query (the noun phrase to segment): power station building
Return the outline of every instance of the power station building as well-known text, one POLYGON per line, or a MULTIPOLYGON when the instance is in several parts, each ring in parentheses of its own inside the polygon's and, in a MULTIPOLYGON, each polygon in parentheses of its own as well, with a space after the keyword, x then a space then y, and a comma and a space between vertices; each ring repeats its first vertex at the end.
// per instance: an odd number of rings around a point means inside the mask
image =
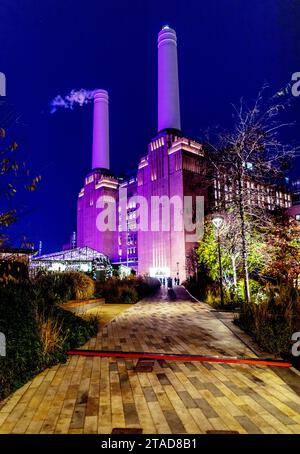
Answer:
MULTIPOLYGON (((175 31, 166 25, 158 34, 158 115, 157 134, 149 143, 147 153, 140 159, 136 172, 125 179, 119 178, 110 171, 109 156, 109 100, 108 91, 98 90, 94 97, 92 170, 87 176, 78 197, 77 224, 77 247, 90 247, 108 256, 113 263, 122 263, 134 269, 139 273, 159 277, 178 277, 182 282, 187 276, 186 262, 190 252, 197 244, 197 239, 191 236, 197 229, 197 200, 202 202, 202 207, 207 212, 210 203, 215 203, 224 188, 217 179, 210 194, 204 181, 207 163, 203 144, 184 136, 181 130, 177 47, 177 39, 175 31), (175 225, 179 218, 183 220, 185 211, 184 197, 190 197, 192 204, 190 208, 192 224, 188 230, 182 221, 181 229, 175 225), (103 230, 104 214, 110 212, 109 228, 103 230), (163 213, 167 219, 167 229, 163 224, 162 219, 163 213), (151 200, 159 201, 154 210, 151 200), (140 209, 145 200, 147 204, 140 209), (157 215, 154 221, 154 211, 157 215)), ((290 196, 287 191, 277 189, 274 195, 283 207, 289 208, 291 204, 290 196)))

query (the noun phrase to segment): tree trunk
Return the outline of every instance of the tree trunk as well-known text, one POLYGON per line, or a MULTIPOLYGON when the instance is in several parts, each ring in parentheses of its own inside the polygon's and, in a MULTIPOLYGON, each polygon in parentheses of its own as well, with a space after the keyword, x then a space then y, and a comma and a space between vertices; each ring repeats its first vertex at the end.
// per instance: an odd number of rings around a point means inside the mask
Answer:
POLYGON ((235 290, 236 292, 237 284, 237 275, 236 264, 236 260, 235 256, 233 256, 231 257, 233 272, 233 278, 235 290))
POLYGON ((251 301, 250 288, 249 282, 248 259, 248 251, 246 235, 245 213, 244 206, 244 194, 243 179, 243 175, 238 176, 238 193, 239 195, 238 200, 239 208, 239 212, 241 223, 241 228, 242 250, 242 264, 244 276, 244 287, 245 301, 248 305, 251 301))

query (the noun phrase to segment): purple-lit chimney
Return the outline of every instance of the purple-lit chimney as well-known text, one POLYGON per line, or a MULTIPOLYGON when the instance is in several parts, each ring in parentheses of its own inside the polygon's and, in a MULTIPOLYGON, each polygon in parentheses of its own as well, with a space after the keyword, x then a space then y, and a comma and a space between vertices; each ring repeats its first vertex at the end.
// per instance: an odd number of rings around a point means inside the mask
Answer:
POLYGON ((180 114, 179 89, 178 74, 177 45, 177 41, 176 32, 168 26, 164 26, 158 35, 158 132, 167 129, 181 129, 180 114))
POLYGON ((104 90, 96 90, 94 97, 94 106, 93 129, 93 142, 92 165, 92 169, 100 168, 109 169, 109 114, 108 105, 109 101, 108 92, 104 90))

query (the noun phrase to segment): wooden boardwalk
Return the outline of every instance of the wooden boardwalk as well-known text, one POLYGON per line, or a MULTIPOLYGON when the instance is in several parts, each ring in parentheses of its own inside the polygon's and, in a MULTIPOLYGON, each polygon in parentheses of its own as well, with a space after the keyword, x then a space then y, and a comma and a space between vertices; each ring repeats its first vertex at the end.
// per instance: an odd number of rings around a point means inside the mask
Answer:
MULTIPOLYGON (((300 377, 291 371, 258 366, 187 362, 155 362, 152 372, 135 372, 136 360, 75 356, 69 358, 68 362, 44 371, 16 392, 0 406, 0 433, 110 433, 115 428, 140 428, 147 434, 167 434, 204 433, 223 430, 244 433, 300 433, 300 377)), ((163 290, 154 298, 140 302, 127 310, 103 327, 97 337, 90 340, 83 348, 172 353, 184 353, 204 355, 255 356, 205 305, 194 302, 182 288, 178 288, 172 295, 163 290)))

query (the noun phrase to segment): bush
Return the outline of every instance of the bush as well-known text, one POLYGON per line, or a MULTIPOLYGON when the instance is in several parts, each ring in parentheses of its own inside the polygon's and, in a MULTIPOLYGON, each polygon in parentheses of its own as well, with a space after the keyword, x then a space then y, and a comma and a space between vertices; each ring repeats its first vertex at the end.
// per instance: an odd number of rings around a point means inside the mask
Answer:
POLYGON ((62 303, 71 300, 88 299, 92 297, 95 291, 95 284, 92 278, 81 272, 70 271, 68 272, 53 272, 41 273, 34 279, 35 291, 42 298, 47 297, 48 302, 57 303, 62 303))
MULTIPOLYGON (((255 300, 256 297, 261 288, 262 288, 261 283, 253 279, 249 279, 249 283, 251 298, 253 300, 255 300)), ((239 281, 237 285, 237 295, 241 303, 246 300, 245 299, 244 284, 244 280, 239 280, 239 281)))
POLYGON ((121 300, 126 304, 136 303, 139 299, 138 294, 135 288, 126 285, 123 287, 121 287, 121 300))
MULTIPOLYGON (((221 297, 220 286, 218 281, 214 282, 209 279, 206 282, 203 278, 203 276, 199 276, 197 281, 195 277, 191 277, 186 281, 183 284, 192 295, 198 299, 215 308, 220 308, 221 304, 221 297)), ((238 291, 235 290, 234 287, 230 287, 223 284, 223 290, 224 308, 228 310, 240 307, 241 301, 239 297, 238 291)))
POLYGON ((36 308, 34 302, 32 289, 26 285, 12 285, 0 288, 0 330, 6 337, 6 357, 0 357, 0 399, 4 397, 11 391, 17 388, 41 370, 42 358, 42 343, 39 335, 36 317, 36 308))
POLYGON ((95 285, 94 280, 90 277, 83 273, 77 272, 71 272, 67 273, 72 284, 72 289, 71 291, 72 295, 72 299, 78 300, 83 299, 87 299, 91 298, 94 294, 95 290, 95 285))
POLYGON ((0 399, 5 397, 44 369, 58 362, 66 360, 66 351, 84 344, 89 338, 97 333, 97 320, 84 320, 54 305, 46 304, 47 296, 41 294, 41 286, 37 293, 33 285, 28 283, 10 284, 5 287, 0 287, 0 331, 6 335, 6 357, 0 357, 0 399))
POLYGON ((134 303, 156 291, 161 285, 158 279, 147 277, 137 277, 131 276, 131 278, 121 279, 114 277, 106 281, 107 282, 96 283, 96 295, 105 298, 107 303, 124 303, 129 304, 134 303))
POLYGON ((254 303, 248 305, 244 305, 241 313, 236 322, 246 331, 251 334, 260 346, 267 351, 279 355, 289 355, 291 348, 291 341, 292 333, 300 330, 300 296, 299 292, 296 288, 286 285, 276 286, 268 284, 264 289, 259 289, 254 303))

